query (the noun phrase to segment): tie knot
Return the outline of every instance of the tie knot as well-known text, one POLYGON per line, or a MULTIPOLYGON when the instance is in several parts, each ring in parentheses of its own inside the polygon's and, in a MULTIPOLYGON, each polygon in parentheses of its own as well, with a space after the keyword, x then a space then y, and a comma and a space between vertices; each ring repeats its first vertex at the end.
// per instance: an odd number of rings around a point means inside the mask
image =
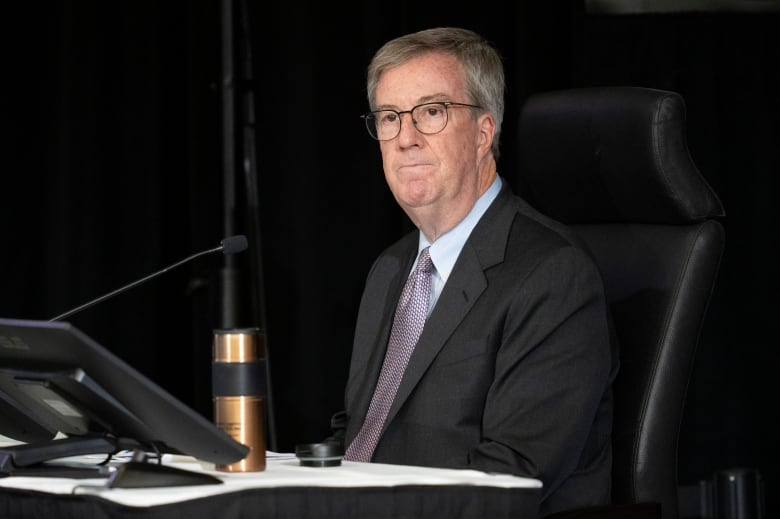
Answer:
POLYGON ((416 270, 427 274, 432 272, 433 268, 433 264, 430 255, 429 250, 429 246, 423 249, 420 253, 416 270))

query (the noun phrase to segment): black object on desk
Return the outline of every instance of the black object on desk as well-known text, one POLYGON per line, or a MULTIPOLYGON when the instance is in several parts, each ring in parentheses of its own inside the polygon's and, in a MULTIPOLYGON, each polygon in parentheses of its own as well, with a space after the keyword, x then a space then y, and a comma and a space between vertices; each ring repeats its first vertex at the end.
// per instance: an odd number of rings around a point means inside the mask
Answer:
POLYGON ((22 444, 0 449, 0 476, 36 476, 82 478, 95 478, 109 476, 109 467, 102 463, 96 463, 92 464, 80 462, 54 461, 64 457, 95 454, 104 454, 109 455, 120 450, 116 441, 104 437, 80 437, 60 439, 29 444, 22 444))
MULTIPOLYGON (((46 463, 61 458, 91 454, 111 454, 129 448, 162 454, 184 454, 214 464, 232 463, 245 457, 249 450, 211 422, 184 404, 70 324, 61 322, 0 319, 0 434, 26 444, 0 449, 0 476, 19 475, 40 475, 50 469, 50 475, 61 475, 63 464, 46 463), (54 439, 61 432, 66 438, 54 439)), ((84 465, 86 471, 94 477, 94 467, 84 465)))
POLYGON ((141 488, 222 484, 220 478, 201 472, 193 472, 148 461, 144 453, 136 450, 131 461, 125 462, 118 466, 115 472, 111 474, 106 484, 107 488, 141 488))
POLYGON ((343 445, 327 442, 322 443, 302 444, 296 446, 295 452, 296 456, 299 460, 301 466, 318 467, 331 467, 340 466, 344 453, 343 445))

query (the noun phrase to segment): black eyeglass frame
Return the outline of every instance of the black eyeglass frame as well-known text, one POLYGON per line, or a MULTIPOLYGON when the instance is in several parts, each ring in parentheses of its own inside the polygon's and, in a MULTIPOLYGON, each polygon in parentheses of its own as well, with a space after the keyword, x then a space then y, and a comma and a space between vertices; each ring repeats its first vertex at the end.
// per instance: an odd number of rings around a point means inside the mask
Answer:
POLYGON ((443 131, 446 127, 449 121, 449 107, 467 107, 482 110, 483 107, 476 105, 466 103, 462 103, 450 101, 432 101, 417 105, 406 111, 400 111, 389 109, 385 109, 368 112, 360 116, 364 121, 369 135, 374 139, 381 142, 393 140, 400 134, 402 125, 402 115, 407 113, 411 116, 414 111, 421 107, 433 105, 440 105, 444 107, 444 111, 446 115, 446 119, 444 125, 438 130, 434 132, 425 132, 419 129, 413 116, 411 117, 412 123, 415 129, 423 135, 434 135, 443 131), (398 132, 392 137, 383 139, 379 139, 378 135, 374 134, 376 130, 372 134, 371 125, 375 123, 371 119, 376 113, 391 112, 397 114, 399 122, 398 127, 398 132))

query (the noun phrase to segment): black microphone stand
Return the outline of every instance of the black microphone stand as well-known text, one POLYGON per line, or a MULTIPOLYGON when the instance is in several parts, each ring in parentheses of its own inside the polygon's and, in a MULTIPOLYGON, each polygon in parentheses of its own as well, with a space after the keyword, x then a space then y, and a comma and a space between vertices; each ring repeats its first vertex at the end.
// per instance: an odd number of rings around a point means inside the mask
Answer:
MULTIPOLYGON (((224 230, 228 235, 234 233, 236 212, 236 189, 235 174, 236 170, 235 119, 235 77, 233 63, 234 46, 233 41, 233 0, 222 0, 221 20, 222 30, 222 53, 221 58, 223 79, 221 84, 222 104, 223 210, 223 218, 224 230)), ((238 326, 238 272, 235 258, 226 258, 220 273, 219 327, 229 328, 238 326)))
MULTIPOLYGON (((238 10, 234 9, 233 0, 222 0, 223 49, 222 55, 223 77, 223 122, 225 230, 233 234, 237 210, 236 151, 240 148, 241 153, 246 216, 250 246, 251 314, 265 333, 266 349, 265 353, 267 422, 267 436, 270 450, 276 450, 276 432, 271 380, 270 357, 264 288, 258 175, 256 153, 255 115, 251 19, 246 0, 239 0, 238 10), (237 75, 234 65, 235 50, 234 45, 234 18, 238 18, 238 51, 240 66, 237 75), (235 91, 237 84, 240 88, 239 106, 237 110, 235 91), (240 147, 236 141, 236 135, 239 131, 241 139, 240 147)), ((220 276, 222 283, 221 315, 222 325, 226 328, 239 326, 238 292, 238 271, 234 261, 227 260, 220 276)))

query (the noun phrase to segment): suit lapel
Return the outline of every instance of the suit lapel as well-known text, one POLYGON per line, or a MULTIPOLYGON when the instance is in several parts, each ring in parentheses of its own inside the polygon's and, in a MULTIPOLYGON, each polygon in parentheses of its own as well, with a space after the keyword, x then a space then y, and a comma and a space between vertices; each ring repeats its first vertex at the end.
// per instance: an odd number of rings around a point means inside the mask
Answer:
MULTIPOLYGON (((516 209, 513 198, 505 185, 498 197, 483 216, 464 245, 441 295, 428 320, 409 362, 385 423, 385 429, 411 394, 415 387, 457 327, 463 320, 488 285, 484 271, 503 261, 505 247, 516 209)), ((382 353, 379 362, 380 366, 386 348, 378 348, 382 353)), ((386 344, 388 334, 382 337, 386 344)), ((394 300, 398 300, 398 293, 394 300)))
POLYGON ((421 336, 411 357, 385 423, 389 423, 406 400, 448 339, 487 286, 485 276, 471 249, 464 248, 458 260, 458 268, 454 269, 437 304, 426 323, 421 336))

